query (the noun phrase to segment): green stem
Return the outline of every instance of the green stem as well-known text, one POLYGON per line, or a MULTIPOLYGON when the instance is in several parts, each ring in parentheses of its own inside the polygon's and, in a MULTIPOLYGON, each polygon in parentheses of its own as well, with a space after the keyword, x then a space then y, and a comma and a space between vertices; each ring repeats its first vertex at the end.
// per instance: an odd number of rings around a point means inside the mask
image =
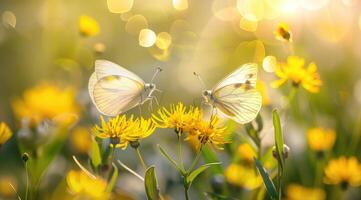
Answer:
POLYGON ((281 167, 278 166, 278 180, 277 178, 278 182, 278 192, 279 200, 283 199, 282 198, 282 188, 281 183, 282 175, 282 171, 281 167))
POLYGON ((187 187, 185 187, 185 196, 186 200, 187 200, 191 199, 189 197, 189 188, 187 187))
POLYGON ((288 97, 289 104, 291 104, 291 103, 295 96, 297 89, 297 87, 293 86, 292 87, 292 88, 288 97))
POLYGON ((29 181, 28 166, 26 161, 25 165, 26 177, 26 189, 25 200, 28 200, 29 186, 29 181))
POLYGON ((320 159, 319 157, 316 161, 316 173, 315 182, 315 186, 320 186, 322 183, 323 170, 324 166, 324 162, 323 158, 320 159))
POLYGON ((139 148, 137 148, 139 147, 135 148, 138 158, 144 170, 148 169, 147 168, 147 167, 141 155, 139 148))
POLYGON ((181 138, 182 134, 181 132, 177 132, 178 140, 178 157, 180 168, 184 170, 184 166, 182 156, 182 149, 181 138))
POLYGON ((202 145, 197 153, 195 158, 192 163, 190 167, 187 171, 187 175, 188 174, 191 172, 198 162, 200 158, 202 150, 202 145))

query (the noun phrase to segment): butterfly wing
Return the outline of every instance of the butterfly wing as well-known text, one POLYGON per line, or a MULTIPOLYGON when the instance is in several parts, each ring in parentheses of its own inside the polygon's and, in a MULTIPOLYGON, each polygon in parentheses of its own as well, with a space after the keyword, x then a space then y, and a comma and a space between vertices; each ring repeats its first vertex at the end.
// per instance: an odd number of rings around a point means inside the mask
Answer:
POLYGON ((93 89, 93 100, 95 105, 100 112, 105 115, 110 116, 114 116, 125 112, 138 105, 142 102, 142 94, 144 91, 144 83, 136 81, 127 77, 121 76, 107 76, 97 81, 93 89))
POLYGON ((214 87, 212 94, 214 98, 214 102, 213 105, 223 114, 237 122, 242 124, 247 123, 253 120, 257 115, 260 110, 262 103, 262 98, 260 94, 256 89, 257 71, 257 65, 252 63, 246 64, 229 75, 214 87))
POLYGON ((144 81, 138 76, 132 72, 124 68, 119 65, 107 60, 96 60, 95 63, 95 72, 98 80, 108 76, 119 76, 126 77, 133 80, 144 84, 144 81))
POLYGON ((93 73, 92 74, 89 79, 88 88, 89 94, 91 99, 94 104, 95 104, 94 100, 94 96, 93 94, 95 85, 98 81, 97 77, 95 72, 93 73))

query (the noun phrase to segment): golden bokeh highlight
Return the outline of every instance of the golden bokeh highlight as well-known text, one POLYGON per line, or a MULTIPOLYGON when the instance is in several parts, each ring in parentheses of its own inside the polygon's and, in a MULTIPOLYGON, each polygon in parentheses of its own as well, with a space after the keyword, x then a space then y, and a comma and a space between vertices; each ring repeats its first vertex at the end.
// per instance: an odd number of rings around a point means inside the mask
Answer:
POLYGON ((134 3, 134 0, 107 0, 107 3, 109 11, 113 13, 119 13, 117 14, 125 13, 131 10, 134 3))
POLYGON ((142 15, 135 15, 131 17, 130 17, 125 26, 125 29, 127 33, 134 35, 138 35, 141 30, 144 29, 148 28, 148 23, 146 18, 142 15))
POLYGON ((162 32, 158 34, 157 37, 156 41, 156 45, 158 48, 163 50, 168 49, 172 42, 172 38, 170 34, 166 32, 162 32))
POLYGON ((329 2, 329 0, 301 0, 300 3, 302 7, 303 8, 307 10, 310 10, 315 11, 320 9, 326 6, 329 2))
POLYGON ((258 26, 258 22, 253 20, 248 20, 250 19, 244 18, 242 17, 239 24, 241 29, 249 32, 255 32, 257 30, 258 26))
POLYGON ((106 48, 105 44, 101 42, 98 42, 94 44, 94 48, 93 46, 95 52, 99 54, 104 53, 104 52, 106 49, 106 48))
POLYGON ((271 73, 275 71, 277 66, 277 61, 276 57, 272 56, 267 56, 263 59, 262 66, 264 70, 264 71, 269 72, 271 73))
POLYGON ((245 18, 249 20, 256 21, 258 21, 262 19, 264 15, 264 11, 265 9, 263 0, 238 0, 237 3, 237 8, 241 15, 245 18))
POLYGON ((187 10, 189 5, 188 4, 188 0, 172 0, 172 4, 175 9, 179 11, 187 10))
POLYGON ((142 29, 139 34, 139 45, 143 47, 150 47, 154 45, 156 41, 157 37, 154 31, 150 29, 142 29))
POLYGON ((2 18, 3 24, 6 26, 10 26, 14 28, 15 28, 17 21, 16 17, 14 13, 10 11, 5 11, 4 13, 3 11, 2 18))
POLYGON ((170 49, 159 49, 158 47, 152 46, 154 47, 148 48, 149 50, 149 54, 150 52, 151 56, 158 60, 163 62, 168 60, 170 55, 170 49))
POLYGON ((127 22, 133 15, 134 14, 130 11, 128 12, 122 13, 120 16, 120 17, 122 21, 127 22))
POLYGON ((230 2, 221 0, 214 0, 212 4, 212 11, 215 17, 220 20, 225 21, 231 21, 237 19, 239 16, 239 14, 236 8, 230 2))

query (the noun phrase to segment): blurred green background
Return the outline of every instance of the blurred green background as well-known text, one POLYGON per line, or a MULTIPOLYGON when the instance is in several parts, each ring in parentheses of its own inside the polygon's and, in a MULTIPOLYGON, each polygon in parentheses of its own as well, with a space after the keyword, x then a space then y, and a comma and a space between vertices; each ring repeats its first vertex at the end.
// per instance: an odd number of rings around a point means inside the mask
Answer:
MULTIPOLYGON (((291 150, 290 157, 287 162, 285 185, 292 182, 312 188, 316 159, 307 147, 305 135, 307 129, 318 126, 332 128, 337 132, 336 144, 329 156, 353 155, 361 159, 360 150, 361 84, 361 37, 360 1, 354 0, 243 0, 188 0, 186 6, 181 1, 161 0, 135 0, 129 10, 113 13, 111 1, 89 0, 85 1, 55 0, 38 0, 26 1, 0 0, 0 120, 6 122, 15 134, 20 129, 21 121, 15 117, 12 105, 14 99, 21 98, 24 91, 42 82, 56 83, 66 87, 72 87, 76 92, 76 101, 79 108, 79 121, 76 127, 91 127, 98 121, 99 115, 90 100, 87 88, 89 78, 94 69, 94 60, 99 59, 106 59, 116 63, 136 73, 146 81, 150 81, 156 67, 160 66, 164 71, 156 78, 157 87, 163 91, 158 97, 161 106, 167 106, 171 103, 182 102, 189 105, 201 106, 201 91, 205 89, 192 72, 199 72, 209 89, 223 77, 246 62, 255 62, 259 64, 259 78, 265 84, 269 103, 263 106, 261 113, 265 126, 261 133, 263 149, 273 146, 273 130, 270 112, 274 107, 280 110, 286 141, 291 150), (261 63, 266 56, 275 56, 279 62, 285 62, 290 53, 304 58, 307 64, 315 61, 323 84, 319 93, 313 94, 300 88, 290 106, 286 104, 291 85, 276 89, 270 87, 270 82, 277 79, 274 73, 265 71, 261 63), (153 41, 150 47, 140 46, 139 35, 140 28, 149 28, 156 34, 166 31, 171 37, 170 45, 163 49, 153 41), (85 14, 97 21, 100 32, 90 37, 79 33, 79 17, 85 14), (292 33, 292 52, 287 44, 276 39, 273 33, 281 21, 287 23, 292 33)), ((175 200, 182 191, 179 178, 157 151, 155 144, 159 143, 172 150, 171 154, 176 154, 176 149, 172 148, 176 142, 171 130, 159 130, 143 143, 144 156, 149 163, 157 163, 161 189, 175 200)), ((13 177, 18 186, 19 191, 23 191, 25 179, 23 165, 17 143, 18 138, 14 137, 0 148, 0 177, 13 177)), ((59 183, 64 185, 63 178, 68 169, 75 165, 70 156, 77 153, 68 140, 66 144, 51 166, 42 190, 50 192, 43 199, 48 199, 59 183)), ((123 171, 117 185, 136 199, 144 199, 144 192, 135 178, 123 171)), ((192 195, 195 199, 203 199, 202 191, 210 190, 212 184, 204 185, 202 181, 212 182, 212 175, 203 177, 193 188, 192 195)), ((136 169, 137 163, 131 150, 117 152, 117 157, 136 169)), ((232 153, 226 151, 216 151, 225 168, 231 162, 232 153)), ((361 199, 360 188, 348 192, 347 199, 361 199)), ((192 149, 188 147, 185 151, 186 162, 191 162, 192 149)), ((237 137, 243 138, 245 134, 242 126, 236 126, 237 137)), ((328 195, 332 194, 333 186, 325 186, 328 195)), ((130 111, 138 115, 138 109, 134 109, 130 111)), ((237 140, 228 149, 238 145, 237 140)), ((82 159, 86 160, 86 155, 81 154, 82 159)), ((245 195, 244 199, 251 198, 245 195)), ((144 106, 144 111, 149 110, 144 106)))

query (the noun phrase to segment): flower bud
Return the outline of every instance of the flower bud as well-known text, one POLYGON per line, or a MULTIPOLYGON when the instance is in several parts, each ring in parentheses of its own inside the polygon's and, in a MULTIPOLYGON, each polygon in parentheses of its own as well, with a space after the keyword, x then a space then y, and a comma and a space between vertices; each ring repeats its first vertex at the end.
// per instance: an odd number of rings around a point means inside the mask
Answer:
MULTIPOLYGON (((288 156, 290 149, 285 143, 283 146, 283 156, 286 160, 288 157, 288 156)), ((274 145, 272 152, 274 158, 278 159, 278 154, 276 150, 276 148, 274 145)))
POLYGON ((22 159, 25 163, 29 160, 29 154, 25 152, 24 154, 23 152, 22 159))

